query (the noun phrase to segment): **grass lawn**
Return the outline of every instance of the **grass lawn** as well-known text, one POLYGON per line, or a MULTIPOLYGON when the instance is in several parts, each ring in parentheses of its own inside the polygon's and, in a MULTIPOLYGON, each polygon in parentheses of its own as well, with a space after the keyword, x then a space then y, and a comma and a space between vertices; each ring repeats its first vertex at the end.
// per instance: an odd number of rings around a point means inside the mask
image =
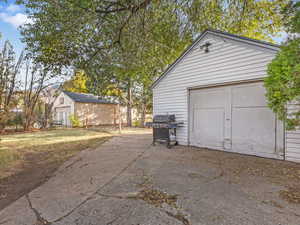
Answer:
POLYGON ((0 209, 4 207, 21 196, 25 194, 48 179, 59 166, 65 161, 81 150, 98 146, 112 136, 110 133, 99 130, 83 129, 77 128, 79 129, 62 129, 6 135, 0 135, 0 209))
POLYGON ((36 154, 40 155, 42 154, 46 156, 44 160, 58 160, 60 161, 70 157, 75 153, 79 151, 87 148, 94 147, 101 142, 105 140, 111 135, 108 133, 101 132, 93 130, 79 129, 59 129, 57 130, 43 131, 37 132, 27 133, 8 135, 2 135, 0 138, 0 178, 3 177, 1 170, 5 169, 15 162, 21 160, 26 160, 26 155, 32 155, 36 154))

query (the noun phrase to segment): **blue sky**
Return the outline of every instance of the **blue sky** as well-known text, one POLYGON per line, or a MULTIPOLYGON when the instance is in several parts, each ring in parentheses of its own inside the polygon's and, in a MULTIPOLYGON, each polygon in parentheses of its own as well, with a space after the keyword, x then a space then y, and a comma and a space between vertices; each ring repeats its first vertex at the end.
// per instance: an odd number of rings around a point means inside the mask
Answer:
MULTIPOLYGON (((23 24, 29 21, 25 13, 25 11, 24 7, 15 4, 15 0, 8 0, 5 2, 2 0, 0 0, 0 33, 2 34, 2 38, 1 39, 0 44, 2 44, 4 40, 9 40, 13 45, 17 54, 19 54, 25 46, 20 40, 21 36, 18 27, 23 24)), ((281 37, 274 37, 274 39, 277 43, 281 42, 283 38, 281 37)), ((286 37, 286 33, 281 36, 286 37)))
POLYGON ((6 40, 10 41, 14 47, 17 54, 19 54, 22 50, 24 48, 24 44, 20 41, 21 36, 18 27, 24 23, 29 21, 25 13, 25 9, 21 6, 14 4, 16 2, 13 0, 9 0, 6 2, 1 1, 0 6, 0 32, 2 37, 1 40, 1 44, 6 40))

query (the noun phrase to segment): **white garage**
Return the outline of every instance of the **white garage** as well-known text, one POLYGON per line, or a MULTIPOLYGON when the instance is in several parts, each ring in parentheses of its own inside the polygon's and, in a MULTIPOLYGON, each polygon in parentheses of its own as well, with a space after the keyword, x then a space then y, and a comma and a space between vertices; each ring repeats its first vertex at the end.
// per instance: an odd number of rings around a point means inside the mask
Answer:
POLYGON ((177 121, 183 122, 183 126, 178 129, 177 134, 179 144, 194 146, 266 157, 300 162, 300 131, 285 131, 283 122, 278 120, 275 114, 268 108, 265 96, 265 89, 263 85, 263 79, 266 75, 267 64, 273 59, 280 47, 272 44, 213 30, 206 30, 165 72, 153 85, 153 115, 164 114, 175 114, 177 121))
POLYGON ((282 122, 278 121, 275 115, 267 106, 265 95, 265 91, 262 82, 252 82, 254 83, 236 84, 210 88, 195 89, 190 90, 190 145, 209 148, 261 156, 276 158, 283 158, 283 141, 284 135, 282 122))

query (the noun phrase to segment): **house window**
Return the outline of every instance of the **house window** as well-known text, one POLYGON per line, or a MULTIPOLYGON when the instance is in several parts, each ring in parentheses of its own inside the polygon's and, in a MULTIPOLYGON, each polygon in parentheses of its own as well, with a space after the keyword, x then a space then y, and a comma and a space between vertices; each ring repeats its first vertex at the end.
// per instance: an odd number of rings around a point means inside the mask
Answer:
POLYGON ((62 96, 59 100, 60 105, 61 104, 64 104, 64 98, 62 96))

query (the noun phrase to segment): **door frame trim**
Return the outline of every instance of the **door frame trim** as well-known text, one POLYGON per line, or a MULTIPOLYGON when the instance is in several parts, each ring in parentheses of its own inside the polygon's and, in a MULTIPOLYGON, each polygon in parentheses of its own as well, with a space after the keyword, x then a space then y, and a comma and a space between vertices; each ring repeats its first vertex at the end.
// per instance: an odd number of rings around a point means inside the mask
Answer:
POLYGON ((211 84, 201 85, 189 87, 187 89, 188 91, 200 89, 210 88, 214 87, 218 87, 232 85, 242 84, 251 83, 261 82, 265 79, 261 78, 256 78, 258 79, 252 79, 244 80, 234 81, 222 82, 211 84))
MULTIPOLYGON (((211 84, 201 85, 189 87, 186 88, 187 94, 187 112, 188 116, 187 121, 188 121, 187 132, 187 136, 188 140, 187 141, 189 147, 190 145, 190 135, 191 129, 190 131, 191 121, 191 116, 190 103, 191 105, 190 99, 190 95, 191 91, 210 88, 226 86, 232 85, 245 84, 249 84, 254 83, 263 82, 264 78, 258 78, 254 79, 250 79, 234 81, 222 82, 215 83, 211 84)), ((286 138, 285 121, 282 121, 283 127, 283 153, 282 157, 284 161, 286 157, 286 138)), ((277 131, 275 131, 275 141, 276 139, 277 137, 277 131)), ((277 150, 277 142, 276 140, 275 142, 275 147, 277 150)))

